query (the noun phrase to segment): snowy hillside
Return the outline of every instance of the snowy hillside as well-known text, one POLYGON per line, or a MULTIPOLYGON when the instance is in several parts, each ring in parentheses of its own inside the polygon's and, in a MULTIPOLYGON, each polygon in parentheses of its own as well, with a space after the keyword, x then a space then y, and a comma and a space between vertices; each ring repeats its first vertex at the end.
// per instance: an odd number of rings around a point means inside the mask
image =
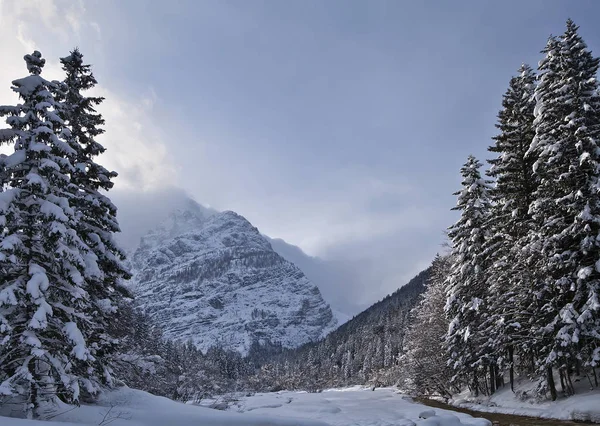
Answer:
POLYGON ((253 341, 279 341, 286 347, 294 347, 318 338, 337 326, 329 306, 325 303, 318 288, 310 282, 300 269, 276 253, 266 238, 243 217, 233 212, 210 212, 190 202, 188 208, 175 210, 162 224, 142 238, 139 248, 134 253, 132 264, 134 272, 133 286, 139 306, 162 326, 167 337, 185 341, 191 339, 197 347, 204 350, 216 344, 246 353, 253 341))

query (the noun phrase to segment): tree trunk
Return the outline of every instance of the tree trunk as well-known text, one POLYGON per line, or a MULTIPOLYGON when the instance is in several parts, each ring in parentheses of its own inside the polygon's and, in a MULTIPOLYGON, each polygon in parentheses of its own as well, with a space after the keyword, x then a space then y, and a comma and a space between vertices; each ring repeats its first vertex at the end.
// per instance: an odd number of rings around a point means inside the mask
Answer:
POLYGON ((548 366, 547 369, 547 383, 551 396, 551 400, 554 401, 557 399, 557 393, 553 376, 553 371, 552 366, 548 366))
POLYGON ((562 392, 565 393, 566 393, 566 389, 565 382, 566 384, 565 375, 565 369, 563 368, 559 368, 559 375, 561 387, 562 392))
POLYGON ((490 395, 489 384, 489 383, 487 379, 487 374, 484 368, 483 375, 483 383, 484 387, 482 390, 485 396, 486 395, 490 395))
POLYGON ((490 395, 494 394, 496 390, 495 386, 496 384, 496 380, 495 369, 493 364, 490 364, 489 368, 490 380, 490 395))
POLYGON ((569 395, 574 395, 575 393, 573 384, 571 379, 571 375, 569 374, 566 375, 566 376, 569 393, 569 395))
POLYGON ((473 373, 473 392, 475 397, 478 397, 479 395, 479 387, 478 383, 477 374, 475 370, 473 373))
POLYGON ((496 389, 497 391, 500 387, 504 387, 505 383, 504 381, 504 377, 503 373, 499 370, 498 366, 496 366, 496 389))
POLYGON ((25 410, 27 419, 33 419, 37 417, 37 411, 39 404, 39 396, 38 387, 39 379, 37 369, 37 360, 31 360, 28 366, 28 369, 31 375, 30 384, 29 382, 30 389, 29 396, 26 403, 27 405, 25 410))
POLYGON ((509 359, 510 365, 509 374, 511 390, 512 391, 514 392, 514 349, 512 345, 508 347, 509 355, 509 359))

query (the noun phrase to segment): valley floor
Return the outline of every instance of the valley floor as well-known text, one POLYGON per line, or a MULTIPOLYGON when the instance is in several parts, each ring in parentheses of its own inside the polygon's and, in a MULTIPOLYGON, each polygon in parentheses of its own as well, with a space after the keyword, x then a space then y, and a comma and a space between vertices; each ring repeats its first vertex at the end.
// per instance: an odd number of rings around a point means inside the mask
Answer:
MULTIPOLYGON (((89 426, 93 425, 134 426, 196 426, 200 425, 215 426, 458 426, 492 426, 489 420, 441 408, 430 408, 414 402, 391 388, 370 389, 359 386, 345 389, 335 389, 314 393, 284 391, 275 393, 261 393, 250 396, 242 396, 228 403, 226 412, 202 406, 180 403, 133 389, 123 388, 105 393, 95 405, 83 405, 78 408, 61 406, 51 421, 33 421, 0 417, 0 426, 89 426)), ((600 392, 582 392, 572 397, 554 402, 535 403, 517 400, 509 389, 503 389, 488 400, 469 400, 457 398, 453 403, 459 406, 489 412, 517 414, 538 417, 600 421, 600 392)), ((202 404, 210 404, 216 401, 205 400, 202 404)), ((538 424, 531 418, 532 423, 526 422, 522 424, 538 424)), ((553 421, 547 424, 562 424, 553 421)), ((6 413, 6 407, 2 407, 2 412, 6 413)))
POLYGON ((366 390, 362 387, 313 393, 283 392, 256 395, 242 398, 231 406, 228 411, 221 411, 199 406, 182 404, 133 389, 123 388, 103 395, 98 405, 75 408, 62 407, 59 415, 48 421, 33 421, 0 417, 0 425, 5 426, 64 426, 87 425, 136 426, 277 426, 457 426, 465 425, 478 426, 492 426, 489 421, 472 417, 466 414, 437 409, 433 410, 405 399, 392 389, 366 390), (419 415, 430 418, 420 420, 419 415))
POLYGON ((286 416, 324 422, 332 426, 456 426, 462 425, 483 426, 492 426, 490 421, 480 418, 474 418, 467 414, 440 409, 432 409, 414 402, 391 388, 382 388, 372 391, 363 387, 351 387, 353 388, 328 390, 321 393, 291 392, 265 393, 243 398, 228 409, 243 413, 253 413, 274 416, 286 416))

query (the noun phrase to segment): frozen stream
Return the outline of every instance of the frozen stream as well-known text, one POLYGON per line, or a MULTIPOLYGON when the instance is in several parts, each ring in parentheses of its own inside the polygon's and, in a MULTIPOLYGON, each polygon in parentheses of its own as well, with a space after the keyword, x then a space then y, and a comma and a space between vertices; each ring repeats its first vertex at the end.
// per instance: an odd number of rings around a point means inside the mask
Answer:
POLYGON ((435 409, 447 409, 461 412, 476 416, 483 417, 493 422, 493 425, 504 426, 556 426, 579 425, 592 425, 596 423, 584 422, 575 422, 563 420, 542 419, 533 417, 528 417, 515 415, 495 413, 488 413, 478 412, 467 409, 454 407, 435 400, 419 399, 418 401, 426 405, 435 409))

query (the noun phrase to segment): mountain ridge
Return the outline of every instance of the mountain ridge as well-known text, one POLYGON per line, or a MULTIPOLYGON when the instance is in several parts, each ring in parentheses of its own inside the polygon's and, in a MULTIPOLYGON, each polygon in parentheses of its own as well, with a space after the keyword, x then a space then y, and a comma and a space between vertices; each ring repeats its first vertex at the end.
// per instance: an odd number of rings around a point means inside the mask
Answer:
POLYGON ((285 347, 295 347, 318 339, 335 328, 337 322, 319 290, 298 267, 277 253, 266 238, 244 217, 232 211, 219 212, 207 210, 191 200, 193 204, 175 210, 158 226, 143 237, 132 258, 133 286, 138 307, 161 325, 167 337, 177 340, 190 340, 203 351, 216 344, 246 354, 253 342, 279 342, 285 347))

